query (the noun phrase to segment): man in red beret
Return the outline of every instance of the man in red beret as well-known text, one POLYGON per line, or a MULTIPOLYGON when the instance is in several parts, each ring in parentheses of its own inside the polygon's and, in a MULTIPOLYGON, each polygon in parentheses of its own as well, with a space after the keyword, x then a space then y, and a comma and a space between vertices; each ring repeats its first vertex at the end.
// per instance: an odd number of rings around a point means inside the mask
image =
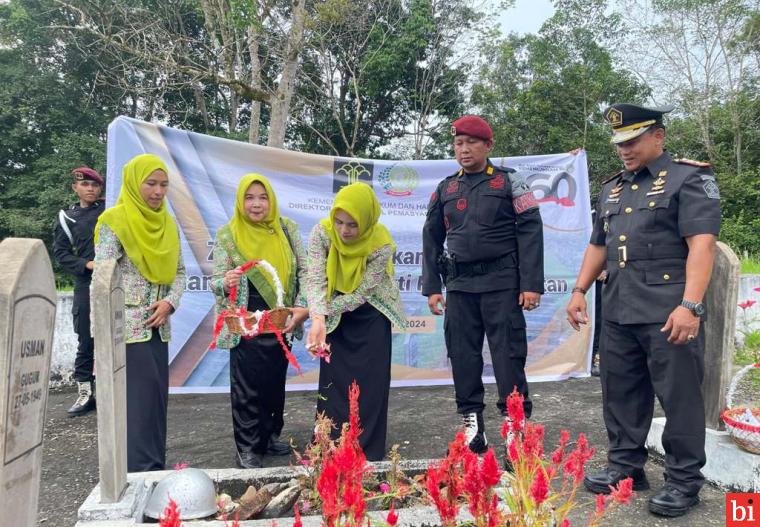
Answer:
POLYGON ((511 168, 494 166, 487 157, 493 146, 493 133, 489 124, 481 117, 469 115, 455 121, 451 128, 455 157, 461 168, 439 184, 431 197, 423 232, 423 295, 427 296, 431 314, 440 315, 445 311, 444 330, 446 346, 453 370, 457 410, 462 416, 469 448, 478 454, 486 451, 488 443, 484 431, 482 412, 484 408, 483 363, 482 355, 484 335, 488 340, 499 397, 498 408, 506 418, 506 398, 515 387, 523 396, 525 415, 529 417, 532 409, 525 372, 527 350, 526 325, 523 310, 537 309, 544 289, 543 260, 543 226, 537 202, 525 178, 511 168), (442 281, 446 288, 446 300, 442 294, 442 281), (447 244, 448 256, 443 251, 444 240, 447 244))
POLYGON ((90 299, 89 290, 95 253, 93 237, 95 226, 99 216, 104 211, 104 204, 100 197, 104 183, 103 179, 96 170, 86 167, 79 167, 72 171, 73 181, 71 187, 78 198, 78 203, 73 204, 66 210, 59 211, 58 219, 55 225, 53 250, 55 261, 74 277, 73 320, 74 329, 78 336, 78 348, 74 365, 74 378, 78 384, 78 398, 68 412, 71 417, 86 414, 96 408, 93 370, 94 362, 94 346, 90 331, 90 299))

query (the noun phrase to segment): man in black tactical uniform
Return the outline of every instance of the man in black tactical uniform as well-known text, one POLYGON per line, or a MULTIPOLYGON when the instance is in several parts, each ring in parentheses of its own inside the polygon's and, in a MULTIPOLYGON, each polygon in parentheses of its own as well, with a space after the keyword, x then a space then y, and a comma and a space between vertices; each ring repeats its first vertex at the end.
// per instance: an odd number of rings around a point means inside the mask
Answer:
POLYGON ((665 132, 661 118, 673 107, 652 109, 629 104, 615 104, 604 112, 613 130, 612 140, 625 169, 602 184, 593 231, 567 311, 568 322, 576 329, 587 321, 585 293, 606 264, 608 275, 603 291, 601 359, 601 382, 603 390, 603 412, 609 440, 608 467, 603 471, 585 476, 584 485, 594 493, 607 493, 621 479, 632 476, 635 490, 650 488, 643 468, 648 456, 645 443, 653 414, 655 394, 668 417, 662 439, 665 451, 666 483, 649 501, 649 510, 658 515, 680 516, 698 501, 698 493, 705 480, 700 471, 705 462, 705 422, 701 385, 703 374, 704 335, 699 329, 706 312, 702 302, 710 277, 720 221, 719 191, 709 164, 673 158, 664 149, 665 132))
POLYGON ((80 200, 65 210, 59 211, 58 220, 55 225, 53 251, 56 261, 74 277, 73 320, 74 329, 78 336, 78 347, 74 367, 74 378, 78 384, 78 398, 67 412, 72 417, 86 414, 96 408, 93 370, 94 360, 94 346, 90 330, 90 299, 89 290, 95 253, 93 237, 95 226, 99 216, 104 210, 104 204, 100 197, 104 183, 102 178, 93 168, 81 167, 72 171, 73 177, 72 189, 80 200))
POLYGON ((525 179, 510 168, 495 168, 487 157, 493 146, 493 133, 488 123, 478 116, 464 116, 453 123, 454 152, 461 169, 441 182, 431 197, 423 232, 423 253, 422 294, 428 297, 429 308, 433 314, 440 315, 445 307, 444 329, 445 341, 453 372, 457 409, 463 418, 468 447, 476 453, 485 452, 488 443, 484 431, 482 412, 484 408, 483 363, 482 356, 484 333, 488 340, 499 397, 498 409, 506 416, 505 400, 514 387, 524 396, 525 415, 529 417, 532 409, 525 373, 527 342, 523 310, 537 309, 544 289, 543 260, 543 227, 538 205, 525 179), (442 295, 442 277, 447 291, 446 301, 442 295), (443 253, 444 240, 447 244, 448 256, 443 253))

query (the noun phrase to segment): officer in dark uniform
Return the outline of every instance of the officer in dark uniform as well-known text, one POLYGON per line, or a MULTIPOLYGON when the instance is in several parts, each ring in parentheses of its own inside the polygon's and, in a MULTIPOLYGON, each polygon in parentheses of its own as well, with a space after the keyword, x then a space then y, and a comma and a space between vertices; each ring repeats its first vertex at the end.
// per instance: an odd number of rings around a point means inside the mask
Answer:
POLYGON ((78 347, 74 367, 74 378, 78 384, 78 399, 68 411, 69 416, 83 415, 96 408, 93 370, 94 358, 94 346, 90 331, 90 301, 89 290, 95 253, 93 238, 95 226, 99 216, 104 210, 104 204, 100 197, 104 183, 97 171, 87 167, 81 167, 72 171, 73 177, 72 190, 77 194, 79 201, 68 209, 59 211, 58 220, 55 225, 53 251, 55 259, 63 268, 74 276, 73 321, 74 329, 78 336, 78 347))
POLYGON ((469 447, 475 452, 484 452, 487 447, 482 414, 484 408, 483 363, 482 353, 484 334, 488 339, 499 396, 498 408, 506 415, 505 400, 514 387, 523 395, 526 416, 530 416, 532 405, 529 397, 525 371, 527 343, 523 310, 537 309, 544 289, 543 260, 543 226, 537 202, 524 178, 510 168, 495 168, 487 158, 493 144, 493 133, 488 123, 478 116, 465 116, 452 123, 455 156, 462 169, 442 181, 431 196, 423 232, 423 251, 422 294, 427 296, 431 312, 439 316, 445 307, 444 331, 446 346, 452 366, 458 414, 462 414, 469 447), (447 294, 445 303, 442 294, 442 278, 445 283, 447 294), (448 256, 443 253, 444 240, 447 244, 448 256))
POLYGON ((673 108, 648 108, 627 104, 615 104, 604 112, 613 129, 612 140, 625 169, 604 183, 601 191, 593 233, 567 310, 568 320, 575 329, 587 321, 584 293, 607 262, 608 277, 603 292, 603 325, 601 349, 601 382, 603 390, 603 413, 609 439, 608 467, 604 471, 586 476, 584 484, 592 492, 605 493, 622 478, 633 477, 635 490, 649 488, 643 467, 648 457, 645 442, 652 418, 655 394, 668 417, 662 439, 666 455, 666 483, 649 501, 649 510, 663 516, 680 516, 696 503, 704 479, 700 471, 705 462, 705 425, 702 392, 704 336, 699 327, 706 314, 702 301, 709 280, 720 222, 719 192, 710 165, 687 160, 674 160, 664 149, 665 132, 661 117, 673 108))

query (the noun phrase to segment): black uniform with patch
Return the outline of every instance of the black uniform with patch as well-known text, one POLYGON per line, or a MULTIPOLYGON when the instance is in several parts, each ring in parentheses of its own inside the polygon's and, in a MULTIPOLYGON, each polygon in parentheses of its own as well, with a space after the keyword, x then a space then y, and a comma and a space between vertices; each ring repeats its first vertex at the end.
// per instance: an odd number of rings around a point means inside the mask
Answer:
POLYGON ((687 238, 699 234, 718 234, 720 223, 719 193, 713 172, 708 165, 685 160, 675 160, 666 152, 637 173, 623 171, 603 184, 590 244, 606 246, 608 276, 603 292, 603 317, 601 371, 605 421, 610 442, 608 458, 610 468, 626 473, 642 468, 647 458, 645 442, 653 414, 655 394, 666 413, 667 421, 663 436, 668 482, 688 495, 695 495, 705 481, 699 469, 705 464, 705 424, 701 385, 703 374, 704 335, 682 346, 666 342, 669 334, 660 331, 671 313, 682 301, 686 280, 687 238))
POLYGON ((444 330, 447 349, 452 366, 458 413, 482 412, 484 391, 482 380, 483 363, 482 352, 484 334, 488 339, 499 396, 499 409, 505 412, 505 399, 515 386, 524 395, 526 415, 530 415, 531 407, 525 373, 527 346, 525 318, 517 299, 520 292, 544 292, 543 261, 543 226, 537 203, 525 179, 510 168, 495 168, 489 162, 486 171, 476 174, 466 174, 461 170, 443 180, 431 197, 423 232, 423 296, 441 293, 444 278, 447 292, 444 330), (450 260, 442 262, 444 240, 450 260))
POLYGON ((78 347, 74 367, 74 379, 78 382, 88 382, 93 380, 94 346, 90 331, 90 300, 89 289, 92 272, 86 268, 87 262, 95 258, 94 239, 94 229, 100 214, 105 210, 104 201, 99 200, 85 209, 78 204, 72 205, 69 209, 60 211, 54 230, 53 254, 57 262, 74 277, 74 292, 72 312, 74 329, 78 336, 78 347), (64 224, 69 232, 64 229, 64 224))

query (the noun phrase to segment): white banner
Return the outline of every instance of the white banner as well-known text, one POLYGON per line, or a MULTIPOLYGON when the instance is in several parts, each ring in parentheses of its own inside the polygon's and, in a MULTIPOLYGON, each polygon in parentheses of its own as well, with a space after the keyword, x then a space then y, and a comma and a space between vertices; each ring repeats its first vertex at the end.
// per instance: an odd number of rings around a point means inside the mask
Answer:
MULTIPOLYGON (((443 340, 443 318, 429 315, 426 298, 420 294, 422 232, 428 201, 438 182, 459 169, 454 160, 426 161, 406 161, 351 159, 292 152, 187 132, 119 116, 110 125, 108 135, 107 205, 113 204, 119 192, 122 166, 136 154, 152 153, 162 157, 170 171, 169 205, 180 227, 183 252, 188 273, 186 289, 179 310, 172 316, 173 338, 170 347, 170 385, 173 393, 229 391, 229 359, 227 350, 208 351, 214 319, 214 297, 208 286, 212 267, 211 252, 216 231, 229 220, 234 206, 236 186, 242 175, 255 171, 269 178, 276 192, 281 214, 297 222, 305 243, 314 224, 329 213, 335 192, 348 182, 364 181, 373 186, 383 207, 381 221, 389 228, 398 246, 394 259, 397 281, 409 320, 408 329, 393 335, 393 386, 451 383, 450 371, 443 340)), ((495 165, 512 167, 527 178, 539 202, 544 225, 546 293, 539 309, 526 313, 529 347, 527 369, 530 380, 555 380, 588 375, 590 364, 590 327, 577 334, 566 324, 564 312, 591 230, 588 176, 585 152, 576 155, 562 154, 491 159, 495 165)), ((294 352, 303 369, 300 376, 289 370, 288 389, 315 389, 319 363, 309 358, 301 342, 295 343, 294 352)), ((490 353, 484 353, 485 365, 484 380, 493 382, 490 353)))

